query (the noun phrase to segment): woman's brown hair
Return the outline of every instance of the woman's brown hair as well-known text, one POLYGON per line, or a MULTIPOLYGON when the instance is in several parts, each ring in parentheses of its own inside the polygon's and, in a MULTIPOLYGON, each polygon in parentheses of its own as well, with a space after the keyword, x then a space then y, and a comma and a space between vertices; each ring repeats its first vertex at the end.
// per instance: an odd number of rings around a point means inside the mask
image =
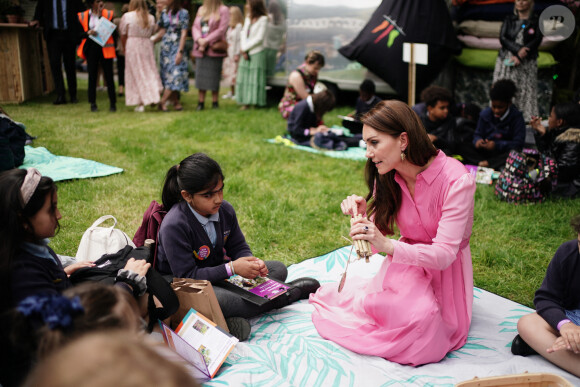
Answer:
MULTIPOLYGON (((377 104, 373 109, 363 116, 362 120, 363 124, 395 138, 399 137, 403 133, 407 133, 408 144, 404 152, 407 161, 418 166, 425 166, 431 158, 437 155, 437 151, 430 140, 425 129, 416 113, 407 105, 401 101, 391 100, 385 100, 377 104)), ((379 175, 375 164, 368 158, 365 170, 365 177, 369 190, 366 198, 367 202, 372 199, 367 210, 369 216, 374 216, 374 222, 383 233, 394 234, 394 223, 401 204, 401 188, 395 180, 395 169, 383 175, 379 175)))
POLYGON ((266 8, 265 5, 264 0, 247 0, 247 3, 249 7, 249 11, 246 15, 252 20, 257 19, 262 16, 266 16, 267 14, 266 8))

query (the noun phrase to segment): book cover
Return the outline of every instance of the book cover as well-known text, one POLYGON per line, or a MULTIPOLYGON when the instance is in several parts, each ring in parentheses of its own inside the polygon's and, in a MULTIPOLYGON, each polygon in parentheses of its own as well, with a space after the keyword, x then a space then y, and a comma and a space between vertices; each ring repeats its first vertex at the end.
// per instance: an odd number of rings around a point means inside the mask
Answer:
POLYGON ((491 185, 494 178, 497 178, 495 171, 491 168, 483 167, 472 165, 464 165, 475 179, 477 183, 491 185))
POLYGON ((100 17, 97 25, 95 29, 98 35, 89 35, 88 37, 94 41, 101 46, 104 47, 107 41, 112 34, 115 29, 116 29, 116 25, 104 17, 100 17))
POLYGON ((224 280, 223 286, 228 289, 238 294, 245 299, 257 305, 262 305, 279 296, 285 293, 290 286, 283 283, 267 277, 257 277, 254 279, 248 279, 238 275, 234 275, 228 279, 224 280))
POLYGON ((207 381, 214 377, 221 366, 235 346, 238 342, 238 339, 223 330, 210 320, 194 309, 190 309, 175 331, 161 321, 159 321, 164 339, 167 345, 192 365, 199 373, 194 376, 201 382, 207 381))

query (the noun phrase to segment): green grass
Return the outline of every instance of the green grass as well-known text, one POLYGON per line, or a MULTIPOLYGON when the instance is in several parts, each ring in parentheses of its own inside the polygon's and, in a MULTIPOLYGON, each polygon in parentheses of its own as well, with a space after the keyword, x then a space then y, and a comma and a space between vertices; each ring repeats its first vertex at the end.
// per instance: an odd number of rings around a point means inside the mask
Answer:
MULTIPOLYGON (((38 137, 33 146, 44 146, 54 154, 85 158, 124 168, 125 173, 101 178, 59 182, 59 206, 63 216, 60 232, 50 244, 59 254, 74 255, 84 231, 101 215, 112 214, 119 220, 118 227, 132 237, 141 222, 143 213, 152 199, 159 200, 164 176, 168 168, 194 152, 206 152, 220 163, 226 176, 225 197, 236 209, 241 226, 255 255, 265 259, 276 259, 290 265, 345 245, 342 235, 348 235, 350 221, 340 213, 339 204, 349 194, 366 194, 363 178, 363 162, 335 159, 266 143, 266 139, 285 133, 285 124, 275 107, 239 111, 234 102, 220 100, 220 109, 194 112, 198 93, 194 90, 182 95, 185 111, 164 113, 148 108, 146 113, 136 113, 120 99, 117 113, 109 113, 106 92, 98 92, 99 113, 90 113, 86 93, 86 81, 81 80, 79 97, 83 102, 76 105, 52 106, 52 96, 40 98, 20 105, 3 106, 13 118, 26 124, 28 132, 38 137)), ((473 234, 471 240, 475 285, 531 307, 534 292, 541 283, 547 264, 560 243, 576 237, 568 225, 571 216, 580 212, 580 201, 549 201, 540 205, 516 206, 497 201, 491 187, 479 185, 476 194, 473 234)), ((352 107, 342 106, 326 116, 327 124, 340 124, 336 114, 347 114, 352 107)))

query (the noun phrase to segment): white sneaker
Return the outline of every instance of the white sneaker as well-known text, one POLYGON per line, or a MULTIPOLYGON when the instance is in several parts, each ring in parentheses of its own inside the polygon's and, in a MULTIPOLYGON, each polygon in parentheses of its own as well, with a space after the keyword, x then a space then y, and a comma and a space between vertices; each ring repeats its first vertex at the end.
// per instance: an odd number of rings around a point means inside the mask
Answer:
POLYGON ((134 110, 136 112, 144 112, 144 106, 142 105, 137 106, 134 110))
POLYGON ((230 90, 228 93, 222 96, 222 99, 231 99, 233 96, 230 90))

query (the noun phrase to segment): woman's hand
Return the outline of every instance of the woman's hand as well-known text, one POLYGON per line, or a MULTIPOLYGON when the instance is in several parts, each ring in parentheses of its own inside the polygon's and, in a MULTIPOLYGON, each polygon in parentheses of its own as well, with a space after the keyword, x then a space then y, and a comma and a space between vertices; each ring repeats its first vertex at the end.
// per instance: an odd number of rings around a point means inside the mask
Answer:
POLYGON ((208 45, 208 41, 204 38, 199 38, 198 40, 197 38, 198 47, 199 51, 204 52, 206 49, 208 45))
POLYGON ((366 214, 366 201, 363 197, 356 195, 351 195, 342 201, 341 205, 341 209, 344 214, 353 217, 358 214, 366 214))
POLYGON ((95 30, 89 29, 87 32, 88 35, 95 36, 99 34, 95 31, 95 30))
POLYGON ((245 278, 253 279, 265 272, 267 275, 267 270, 263 261, 255 257, 251 256, 249 257, 241 257, 232 262, 234 267, 234 272, 239 275, 245 278))
POLYGON ((390 239, 384 236, 379 230, 374 223, 370 221, 365 217, 353 222, 351 226, 350 235, 353 240, 367 240, 379 251, 392 255, 394 251, 394 247, 390 239))
POLYGON ((178 53, 176 55, 175 60, 175 64, 178 65, 181 63, 183 55, 182 51, 178 51, 178 53))
POLYGON ((241 55, 237 54, 235 55, 234 56, 234 62, 239 62, 240 58, 240 56, 241 55))
POLYGON ((94 263, 89 261, 84 261, 86 262, 78 262, 70 265, 64 268, 65 273, 69 276, 76 271, 81 268, 86 267, 94 267, 95 265, 94 263))
POLYGON ((242 52, 243 59, 244 58, 247 62, 249 59, 249 54, 246 52, 242 52))
POLYGON ((518 51, 518 55, 522 60, 526 58, 529 52, 529 47, 523 47, 518 51))
POLYGON ((515 56, 512 56, 511 58, 511 62, 515 65, 513 66, 517 66, 521 64, 521 62, 519 58, 515 56))
POLYGON ((151 266, 151 264, 146 262, 146 261, 141 259, 137 260, 133 258, 130 258, 127 262, 124 268, 124 269, 133 271, 139 275, 144 276, 148 273, 147 272, 151 266))

